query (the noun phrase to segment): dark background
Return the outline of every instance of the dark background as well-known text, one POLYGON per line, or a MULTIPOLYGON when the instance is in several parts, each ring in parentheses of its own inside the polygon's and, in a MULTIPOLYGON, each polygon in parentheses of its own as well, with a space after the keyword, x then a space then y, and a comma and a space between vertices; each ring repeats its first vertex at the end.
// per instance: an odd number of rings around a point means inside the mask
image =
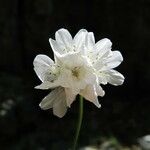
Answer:
POLYGON ((48 38, 54 38, 55 31, 61 28, 67 28, 73 36, 79 29, 84 28, 95 33, 96 41, 106 37, 110 39, 113 43, 113 49, 120 50, 124 58, 123 63, 117 68, 125 77, 125 81, 122 86, 116 87, 110 85, 104 86, 106 94, 103 98, 99 97, 102 108, 98 109, 91 103, 85 101, 84 114, 84 120, 81 133, 80 141, 80 145, 85 145, 92 144, 101 137, 113 136, 117 138, 122 144, 129 145, 136 143, 137 138, 150 133, 150 98, 149 94, 150 76, 150 0, 93 0, 89 1, 85 0, 76 1, 70 0, 9 0, 0 0, 0 150, 46 150, 50 149, 55 150, 65 150, 71 146, 75 131, 78 108, 78 101, 75 101, 64 118, 60 119, 54 116, 51 111, 42 111, 38 105, 41 100, 49 91, 34 90, 34 86, 39 84, 40 82, 33 70, 33 59, 38 54, 46 54, 53 58, 52 50, 49 45, 48 38))

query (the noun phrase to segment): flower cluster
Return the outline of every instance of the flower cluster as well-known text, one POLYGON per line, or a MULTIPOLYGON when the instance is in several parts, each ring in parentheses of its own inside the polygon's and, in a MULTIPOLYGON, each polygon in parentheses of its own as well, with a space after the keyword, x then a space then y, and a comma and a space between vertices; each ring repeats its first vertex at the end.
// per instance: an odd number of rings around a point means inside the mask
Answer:
POLYGON ((87 100, 93 103, 98 107, 100 107, 98 100, 98 96, 104 96, 105 93, 100 84, 105 84, 109 83, 113 85, 120 85, 123 83, 124 79, 123 75, 113 69, 119 65, 123 61, 123 57, 119 51, 111 51, 112 44, 110 40, 106 38, 99 41, 95 44, 95 39, 93 33, 86 30, 82 29, 76 34, 73 39, 71 35, 66 29, 59 29, 55 34, 55 40, 50 38, 49 41, 52 49, 54 53, 54 61, 47 56, 41 54, 36 56, 33 63, 34 65, 34 69, 37 75, 42 82, 43 83, 34 88, 41 89, 52 89, 52 91, 44 98, 40 104, 40 107, 45 110, 48 109, 53 108, 53 114, 59 117, 63 117, 67 111, 67 107, 70 107, 73 102, 78 94, 82 96, 87 100))

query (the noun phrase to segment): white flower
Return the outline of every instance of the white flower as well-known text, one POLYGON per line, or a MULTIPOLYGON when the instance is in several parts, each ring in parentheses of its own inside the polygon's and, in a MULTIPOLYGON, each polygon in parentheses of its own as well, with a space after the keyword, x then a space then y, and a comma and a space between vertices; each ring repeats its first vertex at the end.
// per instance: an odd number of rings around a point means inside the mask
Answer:
POLYGON ((105 44, 105 40, 95 44, 93 34, 89 33, 83 29, 76 34, 73 39, 69 32, 65 29, 61 29, 56 32, 55 36, 56 40, 49 39, 54 54, 55 62, 45 55, 38 55, 34 60, 34 69, 36 73, 42 82, 43 83, 35 88, 42 89, 52 89, 52 91, 49 95, 44 98, 40 104, 41 109, 46 109, 53 108, 53 112, 56 116, 60 117, 64 116, 67 110, 75 99, 78 94, 82 95, 86 99, 93 103, 98 107, 100 107, 97 96, 103 96, 104 92, 99 83, 105 84, 108 82, 116 85, 120 84, 120 80, 123 80, 123 77, 117 72, 111 69, 117 66, 121 62, 116 62, 121 54, 119 52, 112 52, 107 42, 105 44), (118 57, 117 58, 117 54, 120 54, 118 57))

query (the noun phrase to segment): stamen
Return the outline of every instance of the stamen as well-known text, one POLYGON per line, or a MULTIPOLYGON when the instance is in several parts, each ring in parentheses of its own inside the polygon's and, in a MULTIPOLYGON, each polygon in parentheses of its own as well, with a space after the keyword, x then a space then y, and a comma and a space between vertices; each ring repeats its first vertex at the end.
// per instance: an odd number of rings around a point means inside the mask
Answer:
POLYGON ((72 75, 77 78, 79 78, 80 70, 79 71, 80 68, 79 67, 75 67, 72 71, 72 75))

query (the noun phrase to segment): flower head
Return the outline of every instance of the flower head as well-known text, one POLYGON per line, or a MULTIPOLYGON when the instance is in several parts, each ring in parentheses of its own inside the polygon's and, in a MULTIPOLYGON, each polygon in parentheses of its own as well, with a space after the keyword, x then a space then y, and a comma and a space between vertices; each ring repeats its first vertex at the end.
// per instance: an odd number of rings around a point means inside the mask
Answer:
POLYGON ((63 117, 67 111, 67 107, 70 107, 72 103, 75 99, 78 94, 82 95, 85 99, 93 103, 98 107, 100 107, 98 100, 98 96, 104 96, 104 92, 100 84, 105 84, 109 83, 115 85, 119 85, 123 83, 124 77, 119 73, 112 69, 119 65, 123 59, 121 53, 118 51, 111 51, 111 44, 110 40, 106 39, 101 40, 95 44, 94 35, 90 31, 89 34, 86 30, 82 29, 76 34, 74 39, 66 29, 61 29, 56 32, 55 39, 57 40, 49 39, 52 49, 54 53, 54 61, 45 55, 37 55, 33 62, 35 71, 39 78, 43 83, 35 88, 40 89, 52 89, 51 93, 44 98, 40 104, 41 109, 48 109, 53 108, 53 113, 59 117, 63 117))

